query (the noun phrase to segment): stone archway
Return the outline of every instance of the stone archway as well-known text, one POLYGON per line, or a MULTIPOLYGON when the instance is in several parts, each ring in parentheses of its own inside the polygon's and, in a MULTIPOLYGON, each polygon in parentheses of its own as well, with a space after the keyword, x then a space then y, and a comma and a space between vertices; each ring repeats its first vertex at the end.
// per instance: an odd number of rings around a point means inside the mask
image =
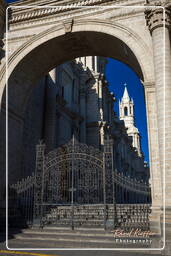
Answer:
MULTIPOLYGON (((9 57, 8 75, 9 79, 8 85, 10 90, 11 85, 19 90, 19 84, 22 84, 22 90, 29 90, 35 82, 36 80, 56 66, 64 62, 81 56, 94 55, 114 58, 119 60, 130 66, 135 71, 142 81, 150 83, 154 81, 154 77, 153 62, 151 56, 152 53, 149 48, 141 38, 134 31, 116 23, 116 24, 102 20, 75 20, 68 23, 59 25, 51 28, 33 37, 20 47, 9 57), (68 26, 70 26, 70 30, 68 30, 68 26)), ((0 97, 2 97, 3 89, 5 82, 5 66, 1 69, 0 78, 2 79, 1 92, 0 97)), ((22 102, 20 106, 23 110, 22 102)), ((17 100, 17 104, 19 107, 19 103, 17 100)), ((26 102, 24 97, 23 102, 26 102)), ((15 100, 13 96, 13 101, 15 100)))
MULTIPOLYGON (((12 161, 11 164, 11 168, 18 161, 15 156, 19 157, 20 151, 21 150, 20 143, 22 135, 22 122, 25 106, 30 96, 33 86, 40 77, 56 66, 68 60, 78 57, 92 55, 110 57, 117 59, 129 65, 138 75, 143 82, 145 86, 154 83, 154 75, 152 55, 151 51, 142 39, 136 33, 122 25, 101 20, 86 20, 76 20, 53 27, 33 37, 14 52, 9 58, 8 74, 9 76, 8 84, 9 126, 11 137, 10 144, 13 143, 13 147, 9 153, 9 156, 12 161), (16 123, 16 116, 18 121, 16 123)), ((153 133, 149 124, 149 132, 150 150, 151 154, 158 154, 153 145, 153 141, 157 140, 157 133, 153 133)), ((161 202, 161 190, 153 185, 153 202, 155 203, 161 202)), ((156 108, 150 109, 148 97, 146 97, 147 100, 148 118, 150 124, 151 119, 151 115, 156 117, 156 108)), ((160 175, 159 166, 154 165, 154 169, 151 169, 152 177, 157 175, 158 185, 161 180, 160 175)), ((1 92, 3 92, 5 85, 5 67, 3 67, 1 71, 1 80, 2 78, 1 92)), ((5 94, 2 100, 2 108, 5 103, 5 94)), ((155 94, 153 94, 152 100, 154 100, 155 94)))

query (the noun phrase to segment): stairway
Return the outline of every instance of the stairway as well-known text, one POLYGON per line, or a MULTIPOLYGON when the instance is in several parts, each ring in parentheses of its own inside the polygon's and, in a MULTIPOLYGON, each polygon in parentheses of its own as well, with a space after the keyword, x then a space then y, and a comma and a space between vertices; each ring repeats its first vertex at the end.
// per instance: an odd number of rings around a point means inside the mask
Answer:
POLYGON ((139 248, 139 247, 143 248, 147 248, 147 245, 139 244, 132 244, 116 242, 113 235, 112 231, 106 231, 100 228, 79 228, 72 230, 68 228, 54 227, 45 227, 42 229, 36 228, 24 229, 17 233, 13 231, 12 239, 9 240, 9 247, 13 249, 22 248, 139 248))

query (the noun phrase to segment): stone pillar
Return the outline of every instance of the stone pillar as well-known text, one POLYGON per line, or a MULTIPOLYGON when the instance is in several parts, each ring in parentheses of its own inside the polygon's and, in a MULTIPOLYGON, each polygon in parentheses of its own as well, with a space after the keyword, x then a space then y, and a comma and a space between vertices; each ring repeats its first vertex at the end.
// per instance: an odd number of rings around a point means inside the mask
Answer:
POLYGON ((42 188, 43 184, 44 168, 45 147, 45 144, 42 143, 42 141, 40 141, 40 142, 36 147, 36 161, 35 178, 34 197, 34 203, 33 220, 33 224, 35 225, 39 225, 41 224, 41 220, 43 216, 42 214, 43 214, 42 210, 43 210, 42 206, 43 200, 42 188))
POLYGON ((46 146, 47 151, 49 151, 55 148, 57 144, 56 133, 57 133, 56 129, 57 125, 56 104, 57 87, 56 82, 56 69, 53 69, 49 74, 46 81, 46 85, 45 102, 45 127, 44 138, 46 146))
POLYGON ((150 180, 152 196, 152 207, 155 208, 160 208, 162 205, 162 178, 160 170, 159 147, 158 137, 157 120, 157 113, 156 96, 155 83, 146 83, 148 82, 144 83, 144 84, 146 103, 147 120, 148 128, 148 138, 149 144, 150 164, 150 180))
POLYGON ((169 33, 169 29, 171 25, 171 12, 169 8, 164 9, 160 7, 154 9, 146 11, 147 24, 149 28, 152 37, 153 47, 153 52, 155 75, 156 100, 157 104, 158 133, 159 141, 159 149, 160 161, 161 175, 163 179, 164 168, 166 172, 166 206, 171 207, 171 192, 170 188, 171 182, 171 124, 171 51, 169 33), (165 12, 165 28, 164 25, 164 14, 165 12), (164 43, 164 37, 165 39, 165 46, 164 43))
MULTIPOLYGON (((165 203, 166 209, 171 207, 171 192, 170 188, 171 182, 171 122, 171 51, 169 34, 169 30, 171 23, 171 12, 169 8, 164 9, 160 6, 146 10, 146 18, 149 29, 152 37, 155 78, 156 101, 157 105, 157 120, 158 136, 159 146, 160 168, 160 174, 163 192, 165 193, 165 203), (165 174, 166 190, 164 191, 163 179, 165 170, 165 174)), ((156 217, 153 221, 154 225, 153 224, 154 230, 159 232, 160 228, 160 212, 156 212, 156 217)), ((154 210, 152 216, 155 217, 154 210)), ((164 207, 164 199, 162 204, 164 207)))

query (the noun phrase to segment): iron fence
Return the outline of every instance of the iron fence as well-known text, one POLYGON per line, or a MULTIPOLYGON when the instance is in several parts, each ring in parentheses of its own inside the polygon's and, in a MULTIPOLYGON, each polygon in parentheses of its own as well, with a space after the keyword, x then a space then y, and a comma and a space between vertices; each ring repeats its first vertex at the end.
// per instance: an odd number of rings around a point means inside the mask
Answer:
POLYGON ((30 176, 10 186, 10 188, 15 190, 16 199, 16 203, 28 225, 38 225, 42 227, 45 225, 52 225, 71 226, 72 228, 81 226, 113 228, 118 226, 125 229, 140 227, 145 230, 149 229, 149 223, 150 205, 147 199, 144 204, 140 204, 140 201, 133 204, 127 204, 121 200, 122 204, 117 204, 116 199, 117 193, 120 193, 118 187, 129 193, 131 192, 145 198, 150 197, 150 189, 149 185, 132 179, 121 174, 114 169, 113 154, 113 146, 112 141, 108 138, 105 143, 103 152, 85 144, 80 143, 73 137, 70 142, 46 154, 45 153, 45 145, 41 142, 37 145, 36 168, 36 172, 30 176))

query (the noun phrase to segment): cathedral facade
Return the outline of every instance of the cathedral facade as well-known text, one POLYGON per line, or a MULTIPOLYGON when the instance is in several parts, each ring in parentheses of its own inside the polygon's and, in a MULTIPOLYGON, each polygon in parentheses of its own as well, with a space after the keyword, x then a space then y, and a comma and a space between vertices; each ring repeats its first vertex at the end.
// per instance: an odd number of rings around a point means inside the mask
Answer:
MULTIPOLYGON (((130 99, 126 86, 122 98, 119 103, 120 117, 117 116, 113 109, 116 100, 113 93, 109 91, 108 83, 105 78, 105 66, 107 62, 107 58, 92 56, 79 58, 65 63, 59 66, 55 69, 51 71, 38 83, 31 96, 26 111, 24 126, 23 143, 23 155, 21 163, 21 176, 26 177, 32 173, 35 169, 36 146, 40 140, 43 140, 46 146, 46 153, 67 143, 74 135, 79 142, 92 146, 103 152, 105 136, 110 136, 114 142, 114 165, 115 171, 123 176, 148 184, 149 180, 149 169, 144 160, 143 154, 141 150, 140 134, 134 123, 134 106, 133 99, 130 99)), ((121 194, 117 201, 121 200, 121 194)))

